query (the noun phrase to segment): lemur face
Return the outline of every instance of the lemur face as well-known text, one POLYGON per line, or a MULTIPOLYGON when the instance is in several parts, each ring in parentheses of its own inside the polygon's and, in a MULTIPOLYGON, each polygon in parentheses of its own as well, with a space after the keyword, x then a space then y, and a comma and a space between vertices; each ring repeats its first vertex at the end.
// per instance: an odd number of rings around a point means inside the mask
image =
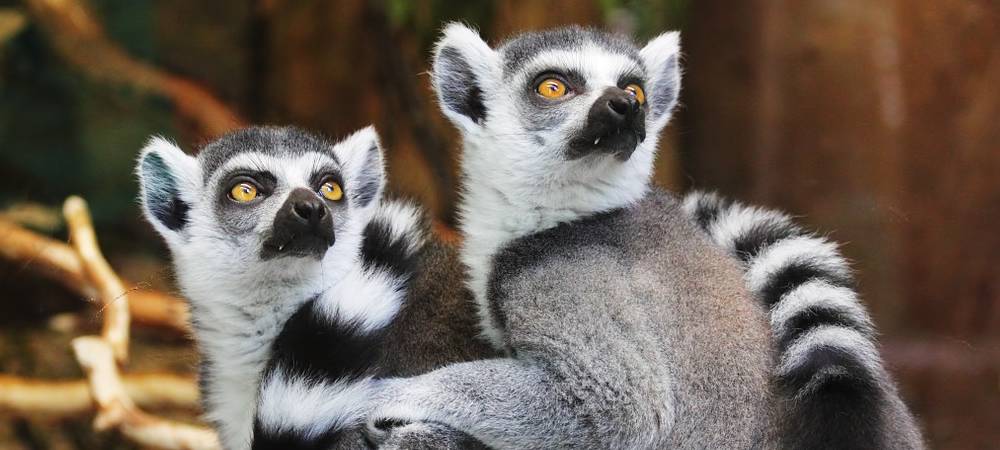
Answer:
MULTIPOLYGON (((357 252, 351 250, 381 193, 384 183, 382 155, 375 132, 369 127, 335 145, 295 128, 255 127, 234 132, 206 145, 196 158, 186 155, 175 146, 159 138, 152 139, 143 151, 138 166, 141 188, 141 199, 147 218, 167 241, 179 269, 193 267, 218 279, 227 277, 236 283, 281 280, 286 281, 337 259, 352 260, 357 252)), ((178 270, 181 279, 200 276, 178 270)))
MULTIPOLYGON (((664 33, 640 49, 626 38, 590 29, 574 27, 522 34, 492 50, 475 32, 461 25, 453 24, 447 27, 436 51, 433 72, 433 83, 445 114, 460 128, 467 143, 483 142, 481 147, 491 149, 488 155, 469 154, 484 150, 466 147, 466 159, 485 160, 499 169, 513 173, 537 173, 538 169, 546 170, 545 182, 551 185, 576 177, 592 178, 624 165, 651 167, 658 134, 669 118, 679 92, 678 34, 664 33)), ((622 176, 634 176, 634 173, 620 171, 622 176)))

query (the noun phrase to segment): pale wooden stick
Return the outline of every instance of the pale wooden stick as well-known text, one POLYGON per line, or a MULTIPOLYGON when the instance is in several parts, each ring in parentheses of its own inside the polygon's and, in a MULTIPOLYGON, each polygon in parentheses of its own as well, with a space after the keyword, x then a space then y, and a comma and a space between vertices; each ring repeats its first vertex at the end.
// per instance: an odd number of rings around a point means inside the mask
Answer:
MULTIPOLYGON (((0 218, 0 257, 47 276, 74 292, 86 298, 96 298, 97 292, 92 285, 74 248, 62 242, 31 231, 11 222, 0 218)), ((129 294, 130 300, 128 304, 131 316, 138 323, 146 325, 163 326, 185 333, 189 332, 188 320, 189 314, 187 304, 181 299, 156 290, 146 289, 133 289, 129 294)), ((135 284, 125 282, 128 287, 135 284)))
POLYGON ((91 282, 96 285, 104 303, 102 337, 86 336, 73 339, 72 346, 77 360, 87 376, 92 399, 97 408, 94 426, 97 431, 116 428, 127 438, 140 445, 169 449, 215 450, 221 448, 217 435, 210 429, 166 420, 147 414, 138 408, 127 392, 115 360, 122 362, 127 354, 129 315, 123 285, 100 253, 85 201, 78 197, 71 197, 66 200, 63 209, 74 247, 91 282))
POLYGON ((132 317, 136 323, 170 328, 188 334, 190 330, 189 325, 189 310, 187 305, 184 301, 161 292, 148 289, 130 291, 128 306, 132 317))
POLYGON ((71 196, 64 202, 63 213, 66 220, 71 242, 79 257, 85 274, 97 289, 102 304, 103 320, 102 335, 113 350, 117 361, 126 362, 128 355, 129 327, 129 311, 127 289, 104 258, 99 248, 86 202, 81 197, 71 196))
MULTIPOLYGON (((93 412, 94 403, 86 380, 38 380, 0 374, 0 413, 19 417, 42 416, 49 418, 71 417, 93 412)), ((163 373, 150 373, 148 374, 124 374, 122 380, 127 396, 137 404, 147 408, 175 408, 189 410, 198 409, 198 389, 192 377, 163 373)))
POLYGON ((85 336, 73 339, 72 344, 77 360, 87 375, 91 394, 98 411, 94 424, 96 430, 116 428, 126 437, 139 445, 166 449, 189 450, 215 450, 221 448, 216 434, 207 428, 189 425, 158 418, 142 412, 128 395, 115 362, 113 347, 103 338, 94 336, 85 336))
POLYGON ((41 272, 68 288, 88 297, 92 297, 97 293, 91 286, 84 273, 82 265, 74 249, 62 242, 37 234, 11 222, 0 219, 0 257, 12 261, 41 272))

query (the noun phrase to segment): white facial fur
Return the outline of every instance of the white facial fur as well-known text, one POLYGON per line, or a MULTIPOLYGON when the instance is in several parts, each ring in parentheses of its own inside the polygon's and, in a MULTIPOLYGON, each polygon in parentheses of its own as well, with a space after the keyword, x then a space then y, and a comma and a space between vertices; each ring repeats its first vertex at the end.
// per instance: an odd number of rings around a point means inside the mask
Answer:
POLYGON ((165 239, 172 254, 179 287, 192 306, 195 333, 207 366, 202 375, 209 386, 206 399, 207 419, 218 424, 222 441, 227 448, 246 448, 252 425, 257 379, 267 361, 271 343, 289 316, 305 301, 328 290, 346 276, 356 264, 363 229, 377 205, 384 182, 381 152, 375 131, 369 127, 354 134, 331 148, 339 164, 329 152, 286 152, 276 148, 244 149, 220 164, 207 180, 203 180, 204 156, 198 159, 184 154, 179 148, 160 138, 153 138, 142 151, 139 167, 144 210, 149 221, 165 239), (294 188, 312 189, 310 178, 318 168, 336 166, 343 179, 346 206, 335 210, 336 240, 322 258, 284 257, 261 260, 261 245, 267 237, 276 213, 294 188), (223 224, 219 212, 220 192, 225 192, 226 174, 236 168, 270 173, 276 180, 274 191, 251 212, 223 224), (183 226, 171 228, 155 212, 157 196, 169 195, 171 181, 180 200, 189 206, 183 226), (374 200, 364 205, 358 203, 350 190, 367 177, 378 177, 374 200), (162 161, 167 171, 149 170, 150 157, 162 161))
POLYGON ((486 305, 486 290, 492 257, 506 242, 568 221, 631 204, 647 193, 660 131, 667 122, 679 88, 678 35, 670 32, 659 36, 634 55, 613 51, 595 42, 568 48, 545 48, 518 62, 512 72, 504 47, 493 51, 475 32, 457 23, 448 26, 437 46, 433 79, 444 113, 459 128, 463 139, 462 170, 464 181, 460 210, 464 237, 462 260, 470 268, 470 287, 479 303, 484 335, 497 346, 502 345, 502 333, 491 322, 486 305), (646 136, 628 160, 622 161, 610 155, 593 155, 575 160, 565 157, 569 140, 584 126, 589 109, 606 88, 619 86, 621 77, 629 73, 641 74, 650 106, 646 116, 646 136), (563 102, 557 111, 559 119, 531 109, 522 99, 539 72, 554 70, 576 72, 586 80, 586 90, 563 102), (472 116, 450 92, 462 84, 480 89, 486 117, 472 116), (671 95, 663 111, 653 111, 653 95, 671 95), (555 126, 539 126, 532 113, 555 126))

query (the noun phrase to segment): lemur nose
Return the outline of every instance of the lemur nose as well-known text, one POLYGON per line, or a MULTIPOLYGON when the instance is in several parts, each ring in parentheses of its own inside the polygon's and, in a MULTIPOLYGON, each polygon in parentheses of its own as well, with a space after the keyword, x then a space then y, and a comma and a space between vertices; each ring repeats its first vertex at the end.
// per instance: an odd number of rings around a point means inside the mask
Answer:
POLYGON ((631 108, 628 96, 624 96, 620 97, 616 96, 609 99, 607 103, 610 110, 618 115, 624 116, 628 114, 632 108, 631 108))
POLYGON ((622 91, 622 95, 616 95, 608 99, 608 108, 616 115, 624 117, 634 113, 639 110, 639 103, 633 96, 629 95, 622 91))
POLYGON ((324 204, 317 198, 304 198, 296 201, 292 206, 292 210, 295 216, 307 223, 314 224, 323 219, 327 213, 324 204))

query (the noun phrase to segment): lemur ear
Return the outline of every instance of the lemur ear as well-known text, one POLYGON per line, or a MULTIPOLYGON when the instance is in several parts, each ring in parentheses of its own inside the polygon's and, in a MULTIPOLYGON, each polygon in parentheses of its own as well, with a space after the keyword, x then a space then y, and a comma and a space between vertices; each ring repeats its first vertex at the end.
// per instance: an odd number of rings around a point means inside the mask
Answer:
POLYGON ((136 170, 139 178, 140 190, 140 199, 146 218, 154 227, 171 245, 181 238, 183 228, 188 224, 188 213, 191 203, 199 193, 201 186, 201 173, 197 160, 193 157, 186 154, 174 144, 160 137, 151 137, 141 152, 136 170))
POLYGON ((334 146, 334 152, 341 163, 344 173, 345 190, 352 206, 366 208, 376 205, 381 197, 385 184, 385 173, 383 151, 380 144, 378 135, 374 127, 370 126, 356 132, 334 146))
POLYGON ((470 129, 476 127, 484 121, 489 113, 486 108, 484 100, 484 88, 493 83, 497 76, 499 65, 499 56, 475 31, 459 23, 452 23, 447 25, 435 47, 432 71, 432 83, 444 114, 461 129, 470 129))
POLYGON ((664 125, 679 98, 681 77, 680 64, 680 32, 666 32, 649 41, 640 51, 640 56, 646 66, 648 81, 646 92, 649 103, 653 120, 664 125))

